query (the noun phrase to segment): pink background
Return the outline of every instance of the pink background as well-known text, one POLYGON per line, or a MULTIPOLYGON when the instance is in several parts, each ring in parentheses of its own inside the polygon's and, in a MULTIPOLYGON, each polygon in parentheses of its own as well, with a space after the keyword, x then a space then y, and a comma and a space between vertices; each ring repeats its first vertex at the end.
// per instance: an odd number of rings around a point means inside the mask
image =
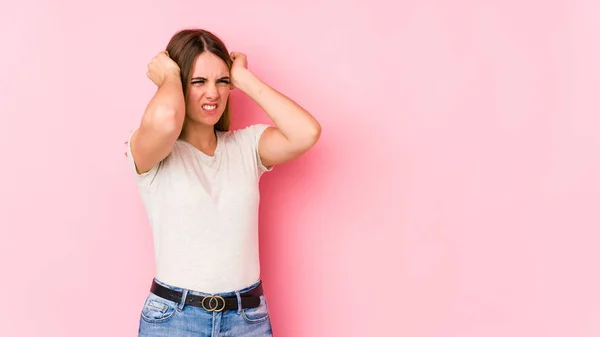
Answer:
MULTIPOLYGON (((257 75, 310 110, 323 124, 322 140, 307 155, 264 176, 261 210, 261 264, 276 336, 409 336, 413 337, 600 336, 600 244, 600 112, 600 4, 596 1, 332 1, 94 1, 4 1, 0 6, 0 153, 3 158, 0 174, 1 336, 136 336, 140 310, 154 272, 151 233, 125 157, 123 143, 131 129, 136 126, 155 88, 145 76, 147 62, 165 46, 172 33, 184 27, 204 27, 222 36, 230 49, 247 53, 251 68, 257 75)), ((242 94, 235 92, 235 128, 269 119, 242 94)))

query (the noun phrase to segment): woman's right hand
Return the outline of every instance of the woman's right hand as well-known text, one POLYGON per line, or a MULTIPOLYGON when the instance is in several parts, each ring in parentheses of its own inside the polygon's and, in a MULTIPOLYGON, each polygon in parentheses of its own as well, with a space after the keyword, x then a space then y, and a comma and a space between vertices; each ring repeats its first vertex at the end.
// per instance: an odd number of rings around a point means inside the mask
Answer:
POLYGON ((148 65, 147 77, 151 79, 153 83, 160 87, 164 81, 167 76, 175 76, 180 77, 180 69, 178 65, 170 58, 167 51, 162 51, 153 58, 148 65))

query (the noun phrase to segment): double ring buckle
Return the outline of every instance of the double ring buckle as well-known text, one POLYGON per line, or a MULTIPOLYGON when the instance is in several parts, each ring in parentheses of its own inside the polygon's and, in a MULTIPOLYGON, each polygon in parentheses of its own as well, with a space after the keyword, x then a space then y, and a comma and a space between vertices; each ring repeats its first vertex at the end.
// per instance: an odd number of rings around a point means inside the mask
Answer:
POLYGON ((209 312, 220 312, 224 310, 225 309, 226 303, 224 298, 220 296, 208 296, 203 298, 201 304, 203 309, 209 312), (205 300, 209 299, 208 305, 208 309, 205 304, 205 300), (218 301, 221 300, 221 302, 218 301), (222 303, 222 305, 219 304, 222 303))

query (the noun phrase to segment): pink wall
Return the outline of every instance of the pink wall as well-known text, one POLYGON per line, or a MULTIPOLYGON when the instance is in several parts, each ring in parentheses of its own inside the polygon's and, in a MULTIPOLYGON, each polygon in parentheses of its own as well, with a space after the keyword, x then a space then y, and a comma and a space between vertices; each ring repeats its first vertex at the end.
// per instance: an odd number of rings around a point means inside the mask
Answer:
MULTIPOLYGON (((597 1, 386 1, 236 1, 188 2, 106 1, 34 1, 1 3, 0 152, 4 159, 0 174, 0 259, 1 275, 0 336, 135 336, 140 309, 154 271, 151 234, 123 152, 126 136, 138 121, 155 88, 145 76, 147 61, 165 46, 171 34, 183 27, 200 26, 218 33, 232 50, 246 52, 253 72, 312 111, 325 128, 320 143, 304 157, 264 176, 261 212, 261 252, 263 273, 276 336, 393 336, 434 337, 555 336, 584 337, 600 335, 600 273, 598 269, 600 225, 600 94, 600 6, 597 1)), ((233 98, 237 106, 234 127, 267 121, 266 115, 239 93, 233 98)))

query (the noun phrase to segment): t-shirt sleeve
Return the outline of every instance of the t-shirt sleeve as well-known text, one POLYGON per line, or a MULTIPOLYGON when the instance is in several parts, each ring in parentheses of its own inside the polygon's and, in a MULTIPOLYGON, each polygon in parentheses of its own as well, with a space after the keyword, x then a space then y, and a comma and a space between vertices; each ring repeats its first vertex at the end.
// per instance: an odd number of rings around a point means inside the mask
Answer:
POLYGON ((267 128, 272 126, 267 124, 255 124, 247 127, 243 130, 247 142, 251 149, 253 161, 255 166, 257 170, 258 176, 261 176, 263 173, 268 172, 273 170, 274 166, 266 166, 263 164, 259 154, 259 142, 262 135, 267 128))
POLYGON ((135 178, 138 183, 143 184, 150 185, 156 177, 162 163, 162 162, 157 164, 148 171, 140 174, 138 173, 133 156, 131 150, 131 141, 135 132, 136 132, 138 128, 135 128, 130 134, 128 139, 127 146, 127 159, 129 163, 130 168, 135 178))

